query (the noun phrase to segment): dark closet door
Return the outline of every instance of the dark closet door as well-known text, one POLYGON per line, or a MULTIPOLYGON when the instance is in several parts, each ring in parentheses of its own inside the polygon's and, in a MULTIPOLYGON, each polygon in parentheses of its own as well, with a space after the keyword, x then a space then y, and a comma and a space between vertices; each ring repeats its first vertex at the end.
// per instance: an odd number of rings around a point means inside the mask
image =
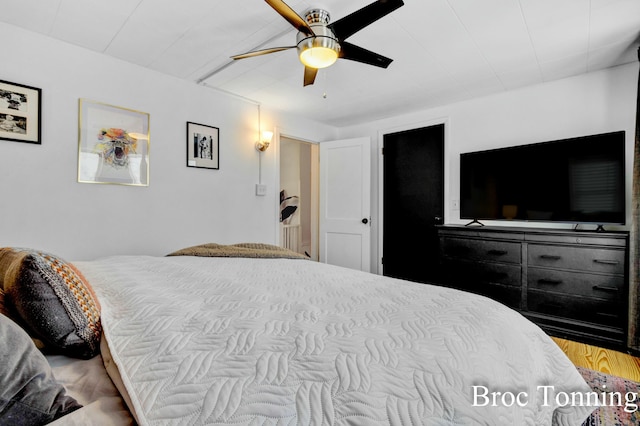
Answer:
POLYGON ((383 275, 420 282, 438 281, 438 237, 435 225, 443 223, 444 205, 444 124, 384 135, 383 145, 383 197, 383 275))

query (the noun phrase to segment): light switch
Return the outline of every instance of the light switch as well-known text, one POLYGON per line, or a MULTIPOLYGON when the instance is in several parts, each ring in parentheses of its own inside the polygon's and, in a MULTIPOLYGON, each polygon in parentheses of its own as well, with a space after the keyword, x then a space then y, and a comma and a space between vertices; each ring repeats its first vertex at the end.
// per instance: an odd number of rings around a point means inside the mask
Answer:
POLYGON ((256 184, 256 195, 259 196, 265 196, 267 192, 267 186, 264 184, 256 184))

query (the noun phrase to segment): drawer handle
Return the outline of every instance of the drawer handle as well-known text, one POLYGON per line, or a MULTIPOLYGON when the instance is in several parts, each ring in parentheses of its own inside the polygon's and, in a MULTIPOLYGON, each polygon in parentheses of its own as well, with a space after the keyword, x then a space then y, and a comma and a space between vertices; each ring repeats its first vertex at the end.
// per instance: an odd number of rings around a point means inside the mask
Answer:
POLYGON ((597 290, 608 292, 618 292, 618 288, 617 287, 607 286, 602 286, 596 285, 592 287, 594 288, 592 289, 597 290))
POLYGON ((493 249, 488 251, 488 254, 492 255, 496 255, 500 256, 502 255, 506 255, 508 252, 504 250, 499 250, 493 249))
POLYGON ((560 260, 561 258, 561 256, 553 255, 540 255, 540 258, 547 260, 560 260))
POLYGON ((547 279, 540 279, 539 278, 538 283, 542 284, 557 285, 561 284, 562 282, 562 280, 547 279))
POLYGON ((609 265, 618 265, 620 261, 610 260, 594 259, 593 262, 596 263, 604 264, 609 265))

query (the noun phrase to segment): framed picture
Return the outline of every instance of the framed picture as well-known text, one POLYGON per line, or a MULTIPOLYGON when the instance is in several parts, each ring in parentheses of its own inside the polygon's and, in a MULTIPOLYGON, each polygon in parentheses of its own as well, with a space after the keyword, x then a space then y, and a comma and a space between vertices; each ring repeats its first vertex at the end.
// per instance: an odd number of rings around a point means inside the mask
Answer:
POLYGON ((0 139, 12 141, 41 144, 41 99, 42 93, 41 89, 6 81, 0 80, 0 139))
POLYGON ((187 122, 187 166, 192 167, 214 169, 219 169, 219 128, 191 122, 187 122))
POLYGON ((78 181, 85 183, 104 183, 141 186, 149 186, 149 114, 133 110, 84 99, 79 100, 79 144, 78 167, 78 181))

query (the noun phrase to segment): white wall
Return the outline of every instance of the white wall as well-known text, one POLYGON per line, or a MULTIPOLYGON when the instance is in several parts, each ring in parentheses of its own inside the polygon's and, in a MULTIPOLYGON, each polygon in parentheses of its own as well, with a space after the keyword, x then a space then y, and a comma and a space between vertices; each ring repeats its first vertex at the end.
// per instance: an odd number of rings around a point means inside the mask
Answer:
MULTIPOLYGON (((245 241, 276 243, 278 194, 276 185, 275 150, 267 150, 262 157, 262 181, 269 189, 266 197, 255 196, 255 186, 259 178, 259 155, 254 146, 258 129, 256 104, 89 51, 5 24, 0 23, 0 39, 10 40, 11 52, 1 60, 0 79, 41 88, 43 92, 43 136, 41 145, 0 140, 0 246, 32 247, 52 252, 70 260, 82 260, 110 254, 139 254, 162 255, 179 248, 205 242, 232 243, 245 241), (77 183, 78 121, 79 97, 150 113, 150 185, 146 187, 77 183), (220 170, 186 168, 186 121, 220 127, 220 170)), ((284 127, 302 138, 318 141, 336 138, 337 129, 262 108, 262 129, 284 127)))
MULTIPOLYGON (((638 63, 632 63, 624 66, 472 100, 437 108, 340 129, 339 137, 344 138, 370 135, 373 142, 372 186, 373 190, 372 201, 373 223, 379 226, 381 221, 378 205, 381 188, 379 171, 382 134, 445 122, 446 129, 445 144, 446 155, 445 174, 445 223, 466 223, 459 218, 459 210, 452 209, 452 201, 459 199, 459 154, 463 152, 525 144, 620 130, 626 130, 627 146, 627 224, 631 215, 631 179, 638 71, 638 63)), ((380 246, 379 228, 374 225, 372 237, 372 265, 379 265, 382 250, 380 246)), ((485 224, 502 225, 506 223, 486 221, 485 224)), ((526 226, 550 226, 531 224, 526 222, 526 226)), ((557 227, 569 227, 565 224, 557 227)))

